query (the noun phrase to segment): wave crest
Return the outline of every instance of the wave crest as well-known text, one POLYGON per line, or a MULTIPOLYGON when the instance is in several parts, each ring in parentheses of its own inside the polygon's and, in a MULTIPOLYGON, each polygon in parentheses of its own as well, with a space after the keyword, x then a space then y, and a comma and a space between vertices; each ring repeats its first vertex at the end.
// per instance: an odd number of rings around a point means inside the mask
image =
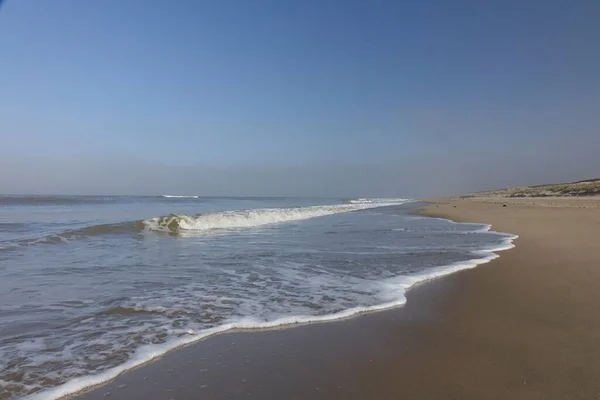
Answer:
POLYGON ((396 203, 378 203, 374 202, 359 204, 351 204, 286 208, 271 208, 229 211, 201 214, 196 216, 182 215, 172 215, 153 218, 143 221, 148 229, 173 233, 199 232, 223 229, 234 229, 255 227, 279 223, 297 221, 316 217, 365 209, 394 204, 400 204, 407 201, 406 199, 397 199, 396 203))

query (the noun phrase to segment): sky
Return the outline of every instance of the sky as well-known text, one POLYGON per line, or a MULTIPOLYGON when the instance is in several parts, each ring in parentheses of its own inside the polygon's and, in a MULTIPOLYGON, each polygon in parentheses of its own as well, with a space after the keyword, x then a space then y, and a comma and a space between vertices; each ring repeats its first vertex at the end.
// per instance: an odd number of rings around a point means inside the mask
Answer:
POLYGON ((155 194, 290 196, 439 196, 494 188, 600 177, 600 1, 467 1, 237 0, 191 1, 117 0, 91 1, 69 0, 5 0, 0 7, 0 193, 155 194))

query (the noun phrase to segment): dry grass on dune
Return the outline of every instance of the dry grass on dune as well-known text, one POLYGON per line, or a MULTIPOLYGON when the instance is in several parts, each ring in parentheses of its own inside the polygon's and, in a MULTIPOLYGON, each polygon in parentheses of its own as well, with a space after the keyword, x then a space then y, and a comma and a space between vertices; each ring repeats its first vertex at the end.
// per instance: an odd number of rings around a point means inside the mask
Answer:
POLYGON ((477 197, 490 197, 494 196, 505 197, 558 197, 581 196, 589 196, 600 195, 600 179, 594 179, 590 180, 569 183, 532 186, 528 187, 520 187, 477 193, 477 197))

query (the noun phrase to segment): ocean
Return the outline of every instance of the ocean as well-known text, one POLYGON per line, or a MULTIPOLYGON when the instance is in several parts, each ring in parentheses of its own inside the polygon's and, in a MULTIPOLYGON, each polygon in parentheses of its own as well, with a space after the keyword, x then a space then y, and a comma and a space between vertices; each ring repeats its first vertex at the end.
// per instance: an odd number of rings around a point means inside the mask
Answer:
POLYGON ((54 399, 113 378, 120 373, 175 348, 215 334, 236 329, 264 328, 338 319, 405 304, 405 292, 414 284, 486 262, 498 256, 494 252, 509 248, 515 236, 493 232, 488 225, 455 223, 447 220, 410 215, 416 203, 408 199, 229 198, 167 195, 139 197, 115 196, 0 196, 0 399, 54 399))

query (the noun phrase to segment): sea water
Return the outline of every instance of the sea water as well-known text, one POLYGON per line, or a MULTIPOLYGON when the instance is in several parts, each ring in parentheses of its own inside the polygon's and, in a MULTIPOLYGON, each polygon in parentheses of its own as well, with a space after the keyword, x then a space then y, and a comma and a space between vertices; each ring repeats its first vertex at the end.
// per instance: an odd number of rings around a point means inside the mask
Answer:
POLYGON ((197 196, 166 195, 149 197, 95 196, 0 196, 0 398, 29 398, 53 399, 112 378, 121 372, 160 355, 169 350, 204 337, 237 328, 259 328, 336 319, 404 304, 406 290, 416 283, 483 263, 497 257, 493 252, 511 247, 512 235, 490 232, 487 225, 454 223, 448 220, 418 217, 410 214, 413 204, 409 199, 212 198, 197 196))

